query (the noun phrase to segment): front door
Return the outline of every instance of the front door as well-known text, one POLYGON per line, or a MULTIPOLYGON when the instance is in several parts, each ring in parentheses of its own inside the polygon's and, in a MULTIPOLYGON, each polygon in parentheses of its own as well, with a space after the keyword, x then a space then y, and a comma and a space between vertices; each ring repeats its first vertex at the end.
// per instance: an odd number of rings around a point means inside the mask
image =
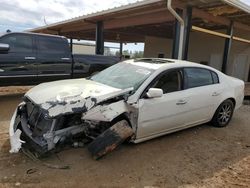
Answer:
POLYGON ((37 76, 35 60, 36 62, 36 53, 33 47, 33 36, 28 34, 23 34, 11 33, 13 34, 8 34, 4 36, 0 39, 0 43, 10 44, 9 45, 10 47, 8 53, 4 53, 0 54, 0 75, 1 85, 10 85, 31 84, 35 82, 36 82, 37 76))
POLYGON ((163 96, 158 98, 147 98, 145 93, 139 100, 139 115, 138 120, 137 139, 141 139, 145 137, 152 136, 162 133, 175 128, 181 126, 185 120, 185 114, 188 110, 187 103, 185 95, 186 91, 182 90, 182 81, 183 75, 181 70, 172 70, 167 72, 163 73, 151 83, 149 87, 145 91, 145 92, 150 88, 159 88, 163 90, 163 96))

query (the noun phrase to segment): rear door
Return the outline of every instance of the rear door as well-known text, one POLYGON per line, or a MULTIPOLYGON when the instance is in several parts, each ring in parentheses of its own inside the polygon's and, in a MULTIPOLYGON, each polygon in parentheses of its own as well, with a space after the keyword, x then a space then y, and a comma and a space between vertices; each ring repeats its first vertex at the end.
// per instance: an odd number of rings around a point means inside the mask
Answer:
POLYGON ((39 62, 37 67, 38 73, 38 78, 40 82, 51 81, 53 80, 66 79, 71 77, 72 63, 72 58, 67 39, 62 37, 57 37, 45 36, 39 35, 41 36, 36 36, 36 40, 37 48, 38 51, 37 55, 39 62))
POLYGON ((195 124, 203 123, 209 121, 212 117, 215 111, 216 110, 221 99, 221 94, 223 89, 220 84, 218 75, 214 72, 204 68, 190 67, 188 68, 184 68, 184 88, 186 95, 186 99, 189 110, 186 116, 186 120, 183 125, 184 126, 195 124))
POLYGON ((0 38, 0 43, 9 44, 10 48, 8 53, 0 54, 0 78, 1 82, 0 85, 10 85, 31 84, 37 81, 37 75, 35 61, 36 63, 36 52, 34 48, 34 40, 33 35, 28 34, 16 33, 10 33, 0 38))

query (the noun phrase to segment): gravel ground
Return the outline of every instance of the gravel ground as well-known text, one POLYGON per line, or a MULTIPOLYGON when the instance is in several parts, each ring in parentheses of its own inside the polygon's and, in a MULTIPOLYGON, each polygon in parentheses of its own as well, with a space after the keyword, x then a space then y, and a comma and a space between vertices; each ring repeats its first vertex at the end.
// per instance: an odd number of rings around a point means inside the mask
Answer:
POLYGON ((228 127, 224 128, 215 128, 206 124, 171 134, 139 144, 125 144, 112 153, 97 161, 92 159, 86 148, 69 148, 45 158, 40 161, 33 161, 21 153, 15 154, 9 154, 8 126, 10 118, 16 106, 21 100, 22 94, 17 94, 13 95, 5 95, 0 96, 0 187, 86 187, 195 187, 250 187, 250 105, 245 105, 236 111, 232 120, 228 127), (56 165, 68 165, 70 169, 52 169, 45 165, 45 163, 56 165))

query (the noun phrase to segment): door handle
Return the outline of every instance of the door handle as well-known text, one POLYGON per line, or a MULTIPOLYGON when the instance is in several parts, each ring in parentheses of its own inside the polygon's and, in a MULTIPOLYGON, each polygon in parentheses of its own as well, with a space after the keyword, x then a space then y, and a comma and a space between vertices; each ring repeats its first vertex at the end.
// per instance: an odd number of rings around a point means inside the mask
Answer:
POLYGON ((35 57, 28 56, 24 58, 26 59, 24 60, 35 60, 37 58, 35 57))
POLYGON ((178 105, 183 105, 187 103, 188 102, 184 100, 180 100, 175 104, 178 105))
POLYGON ((213 92, 212 95, 213 96, 217 96, 221 94, 217 92, 213 92))
POLYGON ((61 58, 61 60, 70 60, 70 58, 61 58))

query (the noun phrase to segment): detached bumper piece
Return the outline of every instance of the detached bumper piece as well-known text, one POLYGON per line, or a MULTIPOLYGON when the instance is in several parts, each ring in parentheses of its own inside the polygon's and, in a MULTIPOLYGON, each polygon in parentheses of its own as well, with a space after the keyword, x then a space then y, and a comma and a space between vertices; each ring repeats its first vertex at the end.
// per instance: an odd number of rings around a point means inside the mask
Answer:
POLYGON ((95 159, 98 159, 110 152, 112 151, 116 148, 127 139, 133 135, 133 131, 126 120, 123 120, 116 123, 111 127, 105 131, 100 135, 92 142, 88 145, 88 149, 91 153, 95 159))

